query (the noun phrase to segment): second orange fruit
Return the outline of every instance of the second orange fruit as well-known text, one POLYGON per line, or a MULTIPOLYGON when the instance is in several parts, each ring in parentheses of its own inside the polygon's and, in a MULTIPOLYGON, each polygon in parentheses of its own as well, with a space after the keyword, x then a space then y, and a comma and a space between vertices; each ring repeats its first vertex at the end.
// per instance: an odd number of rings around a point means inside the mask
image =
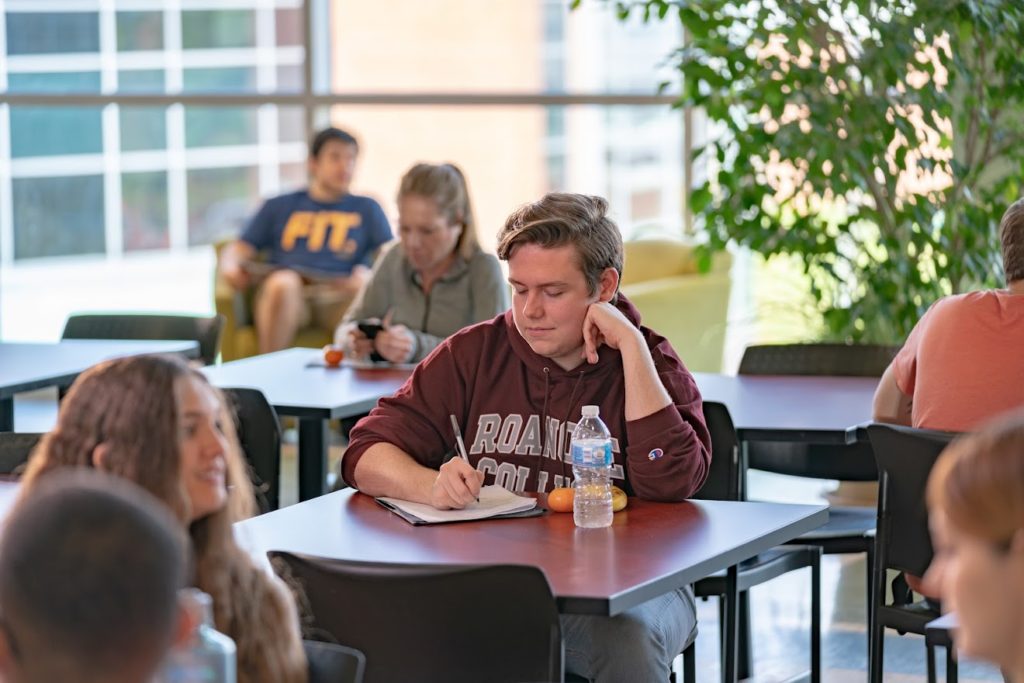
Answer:
POLYGON ((559 488, 555 488, 548 494, 547 498, 548 508, 553 511, 558 512, 573 512, 574 489, 563 487, 559 488))

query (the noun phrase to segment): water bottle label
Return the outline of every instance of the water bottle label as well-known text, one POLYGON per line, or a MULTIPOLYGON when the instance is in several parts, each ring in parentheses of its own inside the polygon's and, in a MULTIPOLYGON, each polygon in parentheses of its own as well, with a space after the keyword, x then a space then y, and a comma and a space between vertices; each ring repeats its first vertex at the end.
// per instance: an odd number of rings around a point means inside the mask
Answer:
MULTIPOLYGON (((182 663, 165 667, 160 678, 161 683, 217 683, 228 679, 222 676, 218 668, 214 665, 202 662, 182 663)), ((230 680, 234 681, 233 676, 230 680)))
POLYGON ((613 461, 612 454, 612 447, 610 441, 603 441, 592 443, 582 443, 576 442, 571 445, 572 464, 578 466, 590 467, 611 466, 613 461))

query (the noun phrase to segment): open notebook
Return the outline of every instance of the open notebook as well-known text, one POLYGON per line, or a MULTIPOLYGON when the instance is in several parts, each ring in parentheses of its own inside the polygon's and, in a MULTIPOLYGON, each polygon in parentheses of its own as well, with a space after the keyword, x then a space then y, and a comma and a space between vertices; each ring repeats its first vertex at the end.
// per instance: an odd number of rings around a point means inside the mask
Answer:
POLYGON ((543 514, 543 510, 537 507, 537 499, 519 496, 500 486, 489 485, 481 488, 479 502, 475 502, 460 510, 439 510, 429 505, 388 497, 376 498, 377 502, 389 509, 407 521, 415 525, 466 521, 500 517, 525 517, 543 514))
POLYGON ((356 359, 345 357, 342 362, 343 365, 357 369, 390 369, 411 370, 416 367, 416 363, 393 363, 386 361, 375 361, 368 359, 356 359))

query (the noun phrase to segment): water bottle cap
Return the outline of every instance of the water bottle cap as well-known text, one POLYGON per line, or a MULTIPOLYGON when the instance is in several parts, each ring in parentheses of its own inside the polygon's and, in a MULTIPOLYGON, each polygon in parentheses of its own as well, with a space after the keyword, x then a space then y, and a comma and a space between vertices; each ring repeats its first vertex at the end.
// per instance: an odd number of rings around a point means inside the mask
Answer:
POLYGON ((587 405, 582 407, 582 414, 584 418, 591 417, 597 417, 599 414, 599 406, 593 405, 587 405))
POLYGON ((184 597, 187 608, 193 615, 197 622, 212 627, 213 623, 212 597, 206 593, 197 588, 190 587, 181 590, 180 594, 184 597))

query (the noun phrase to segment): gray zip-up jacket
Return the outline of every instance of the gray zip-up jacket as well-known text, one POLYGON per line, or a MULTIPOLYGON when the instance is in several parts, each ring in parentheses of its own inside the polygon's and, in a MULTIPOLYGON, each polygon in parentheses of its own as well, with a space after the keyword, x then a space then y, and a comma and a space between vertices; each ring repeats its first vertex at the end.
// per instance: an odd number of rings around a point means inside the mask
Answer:
POLYGON ((424 358, 447 337, 466 326, 492 318, 509 308, 509 291, 496 256, 478 249, 468 262, 461 257, 456 258, 450 268, 433 286, 428 296, 423 292, 419 275, 406 260, 400 241, 387 246, 374 265, 370 280, 344 316, 343 323, 371 318, 383 318, 388 311, 392 311, 391 323, 405 325, 417 339, 411 362, 418 362, 424 358))

